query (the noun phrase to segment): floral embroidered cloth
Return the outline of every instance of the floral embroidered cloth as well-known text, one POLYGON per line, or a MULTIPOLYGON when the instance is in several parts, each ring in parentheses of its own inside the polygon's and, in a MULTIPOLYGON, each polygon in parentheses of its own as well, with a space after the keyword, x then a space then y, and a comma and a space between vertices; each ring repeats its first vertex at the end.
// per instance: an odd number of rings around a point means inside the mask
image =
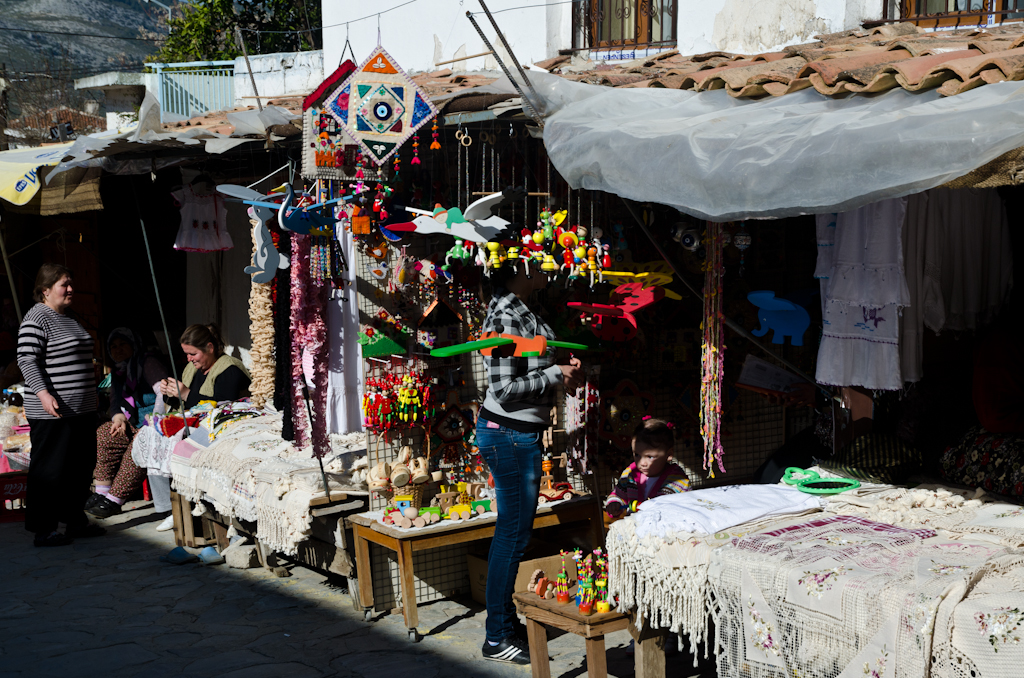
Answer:
POLYGON ((879 523, 859 517, 823 514, 806 521, 737 538, 713 552, 707 574, 717 630, 716 649, 720 676, 813 676, 825 678, 928 676, 931 665, 933 630, 940 621, 944 628, 975 576, 1006 549, 992 544, 948 540, 929 528, 912 529, 879 523))

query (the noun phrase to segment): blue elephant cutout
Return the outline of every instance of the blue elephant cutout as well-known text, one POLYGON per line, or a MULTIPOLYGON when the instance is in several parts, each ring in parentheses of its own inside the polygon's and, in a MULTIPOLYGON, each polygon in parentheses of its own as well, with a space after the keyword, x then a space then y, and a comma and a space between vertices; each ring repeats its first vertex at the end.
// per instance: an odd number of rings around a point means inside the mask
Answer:
POLYGON ((772 344, 784 344, 785 337, 790 337, 792 346, 803 346, 803 336, 810 324, 810 317, 805 308, 791 301, 775 297, 775 292, 768 290, 750 292, 747 299, 759 308, 758 317, 761 324, 759 328, 751 331, 754 336, 761 337, 765 336, 769 330, 773 330, 772 344))

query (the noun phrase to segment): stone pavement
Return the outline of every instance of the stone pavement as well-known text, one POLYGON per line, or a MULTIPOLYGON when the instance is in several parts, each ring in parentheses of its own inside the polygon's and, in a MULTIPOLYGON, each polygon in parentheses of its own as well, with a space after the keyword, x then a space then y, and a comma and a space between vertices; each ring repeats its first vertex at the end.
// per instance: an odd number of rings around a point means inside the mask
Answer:
MULTIPOLYGON (((529 667, 506 666, 480 659, 485 614, 481 608, 446 600, 420 606, 420 643, 409 643, 401 615, 385 614, 368 623, 353 608, 342 578, 330 578, 303 567, 289 567, 293 576, 281 579, 262 568, 242 570, 194 564, 175 566, 157 560, 174 546, 172 532, 155 532, 156 522, 150 503, 134 502, 122 515, 100 523, 109 528, 106 537, 78 541, 68 547, 42 549, 33 547, 30 534, 19 524, 0 524, 0 550, 5 556, 0 566, 0 674, 3 678, 102 676, 257 678, 317 678, 328 675, 342 678, 529 677, 529 667)), ((587 675, 583 640, 565 634, 549 641, 552 675, 567 678, 587 675)), ((629 638, 624 630, 607 637, 609 673, 618 677, 633 676, 632 657, 625 655, 629 638)), ((714 676, 714 668, 702 660, 702 670, 694 669, 689 654, 669 656, 667 675, 671 677, 714 676)))

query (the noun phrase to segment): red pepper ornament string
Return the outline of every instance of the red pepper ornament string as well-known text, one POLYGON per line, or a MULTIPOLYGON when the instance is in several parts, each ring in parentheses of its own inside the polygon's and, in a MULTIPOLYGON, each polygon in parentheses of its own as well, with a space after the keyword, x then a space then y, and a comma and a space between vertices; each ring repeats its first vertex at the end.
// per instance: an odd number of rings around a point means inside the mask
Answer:
POLYGON ((700 416, 701 432, 704 442, 704 469, 708 471, 710 479, 715 477, 714 465, 716 461, 720 472, 725 472, 723 460, 724 451, 721 442, 721 399, 725 350, 722 317, 722 280, 724 269, 722 257, 723 241, 721 224, 708 222, 706 231, 707 255, 704 266, 705 276, 703 306, 702 375, 700 416))

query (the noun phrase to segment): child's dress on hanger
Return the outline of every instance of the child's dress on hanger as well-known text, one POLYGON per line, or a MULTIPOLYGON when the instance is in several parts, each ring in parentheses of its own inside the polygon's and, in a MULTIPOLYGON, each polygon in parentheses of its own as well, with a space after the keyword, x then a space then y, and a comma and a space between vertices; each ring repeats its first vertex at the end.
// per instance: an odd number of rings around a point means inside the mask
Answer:
POLYGON ((180 208, 181 222, 174 245, 174 249, 195 252, 211 252, 231 249, 234 245, 227 230, 226 218, 227 214, 225 202, 214 192, 210 194, 196 193, 191 185, 186 185, 171 193, 180 208))

